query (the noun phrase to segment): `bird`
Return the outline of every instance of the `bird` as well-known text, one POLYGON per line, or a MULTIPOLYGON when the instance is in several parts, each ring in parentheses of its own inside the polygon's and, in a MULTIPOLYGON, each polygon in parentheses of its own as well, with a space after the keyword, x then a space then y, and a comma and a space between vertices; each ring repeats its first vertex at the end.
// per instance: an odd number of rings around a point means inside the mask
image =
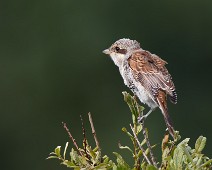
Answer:
POLYGON ((124 81, 124 84, 132 91, 135 96, 137 96, 141 103, 147 104, 150 109, 144 116, 139 118, 138 120, 146 119, 156 108, 160 109, 164 118, 166 126, 171 136, 175 139, 175 131, 171 119, 169 115, 167 104, 167 96, 173 104, 177 104, 177 95, 174 83, 173 84, 172 78, 165 66, 168 63, 155 54, 153 54, 148 51, 141 48, 140 43, 135 40, 124 38, 118 40, 114 43, 107 49, 102 52, 110 56, 116 66, 118 66, 121 75, 124 81))

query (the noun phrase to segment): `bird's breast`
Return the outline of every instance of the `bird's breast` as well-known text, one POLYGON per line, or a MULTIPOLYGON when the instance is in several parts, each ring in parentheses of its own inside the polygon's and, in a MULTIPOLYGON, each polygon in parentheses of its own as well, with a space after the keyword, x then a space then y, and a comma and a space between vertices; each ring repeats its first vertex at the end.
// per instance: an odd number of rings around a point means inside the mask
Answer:
POLYGON ((119 68, 121 74, 123 78, 125 85, 127 85, 134 94, 138 97, 141 102, 148 105, 149 107, 153 108, 157 107, 157 103, 152 99, 148 93, 148 91, 143 87, 141 83, 136 80, 133 75, 131 68, 130 69, 129 65, 124 65, 121 69, 119 68))

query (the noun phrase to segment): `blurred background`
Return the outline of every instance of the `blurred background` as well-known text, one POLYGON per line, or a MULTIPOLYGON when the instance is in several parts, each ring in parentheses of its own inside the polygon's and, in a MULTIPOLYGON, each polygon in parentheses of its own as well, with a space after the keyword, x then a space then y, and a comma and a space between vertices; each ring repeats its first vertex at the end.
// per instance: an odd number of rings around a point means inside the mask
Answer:
MULTIPOLYGON (((66 141, 70 141, 67 134, 62 126, 62 121, 66 122, 77 142, 81 146, 82 137, 81 124, 79 114, 83 116, 90 144, 94 144, 86 113, 91 112, 99 140, 105 154, 109 155, 111 159, 115 160, 115 156, 111 154, 114 150, 124 155, 128 162, 132 162, 127 151, 120 151, 117 144, 119 140, 124 145, 130 145, 130 139, 120 130, 124 126, 129 128, 131 117, 128 107, 123 100, 122 91, 130 91, 125 86, 116 66, 112 62, 110 58, 103 54, 102 50, 109 47, 113 42, 121 38, 128 38, 135 39, 140 42, 142 47, 158 55, 169 63, 167 67, 172 76, 176 86, 179 100, 177 105, 169 104, 169 110, 176 129, 180 131, 182 138, 191 137, 190 144, 192 148, 198 136, 202 135, 207 137, 207 144, 204 153, 212 158, 212 138, 211 127, 212 115, 210 106, 212 93, 212 68, 211 64, 212 60, 212 1, 189 1, 125 1, 121 0, 93 1, 81 1, 61 0, 57 1, 37 0, 18 0, 0 1, 0 118, 1 169, 19 169, 42 170, 46 169, 57 170, 63 170, 68 169, 55 160, 45 160, 57 145, 65 146, 66 141)), ((149 129, 151 142, 158 144, 155 152, 159 157, 160 151, 160 145, 165 129, 164 120, 158 108, 147 120, 146 125, 149 129)))

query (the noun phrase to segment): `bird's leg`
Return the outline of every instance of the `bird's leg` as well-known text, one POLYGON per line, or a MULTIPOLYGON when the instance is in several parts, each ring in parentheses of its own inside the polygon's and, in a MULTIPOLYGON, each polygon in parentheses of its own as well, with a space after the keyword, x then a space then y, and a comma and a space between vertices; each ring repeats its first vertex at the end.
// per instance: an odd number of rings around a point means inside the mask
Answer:
POLYGON ((147 114, 143 115, 138 117, 138 122, 141 123, 143 119, 144 121, 151 113, 152 112, 156 109, 155 108, 151 108, 148 112, 147 114))
POLYGON ((133 97, 136 102, 137 98, 137 97, 134 93, 133 97))

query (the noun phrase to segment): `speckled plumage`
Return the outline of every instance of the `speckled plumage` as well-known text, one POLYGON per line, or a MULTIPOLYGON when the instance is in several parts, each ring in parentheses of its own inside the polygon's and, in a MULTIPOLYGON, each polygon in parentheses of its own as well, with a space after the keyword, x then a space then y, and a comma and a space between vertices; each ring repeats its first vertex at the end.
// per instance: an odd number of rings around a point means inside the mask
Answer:
POLYGON ((171 76, 165 66, 168 63, 156 55, 142 49, 137 41, 128 39, 120 39, 110 46, 111 47, 103 51, 105 53, 111 56, 111 57, 114 62, 119 68, 120 73, 123 78, 124 82, 139 99, 141 102, 147 104, 150 108, 150 112, 146 115, 149 115, 155 108, 159 107, 163 113, 166 124, 169 131, 174 139, 174 129, 169 117, 166 99, 168 95, 172 103, 177 103, 177 96, 174 84, 172 80, 171 76))

